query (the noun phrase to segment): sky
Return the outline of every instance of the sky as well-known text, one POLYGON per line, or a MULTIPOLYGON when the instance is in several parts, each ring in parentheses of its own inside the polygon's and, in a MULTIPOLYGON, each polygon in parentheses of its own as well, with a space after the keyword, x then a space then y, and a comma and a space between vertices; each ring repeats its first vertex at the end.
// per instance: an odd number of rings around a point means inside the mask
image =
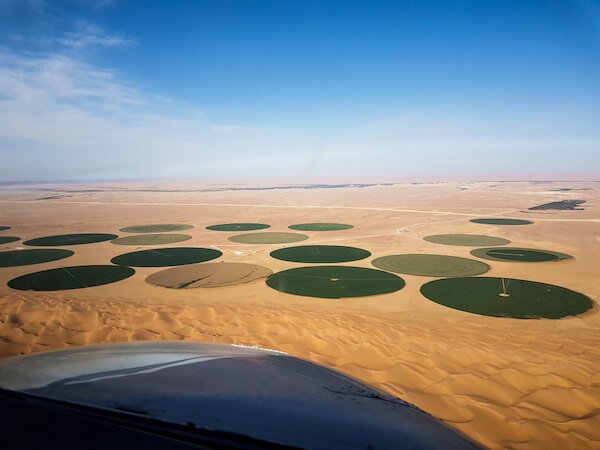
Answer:
POLYGON ((247 182, 270 179, 293 182, 305 181, 449 178, 477 179, 579 177, 600 179, 600 0, 444 0, 346 1, 324 0, 235 1, 79 0, 0 0, 0 182, 185 178, 210 182, 247 182))

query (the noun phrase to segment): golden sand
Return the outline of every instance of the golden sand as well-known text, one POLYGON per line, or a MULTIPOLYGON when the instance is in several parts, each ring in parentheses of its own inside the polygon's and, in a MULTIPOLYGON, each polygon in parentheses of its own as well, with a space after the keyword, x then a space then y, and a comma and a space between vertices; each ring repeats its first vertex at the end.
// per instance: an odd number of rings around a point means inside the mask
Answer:
MULTIPOLYGON (((65 265, 104 264, 125 250, 120 246, 105 242, 72 247, 76 254, 66 260, 39 265, 0 269, 0 353, 3 357, 87 344, 159 339, 204 341, 257 345, 280 350, 339 370, 413 403, 491 448, 537 449, 600 448, 600 320, 597 307, 581 316, 555 320, 522 320, 485 317, 446 308, 421 297, 419 287, 432 278, 403 275, 408 285, 396 293, 370 297, 335 300, 314 299, 289 295, 268 288, 263 280, 211 289, 166 289, 146 283, 145 278, 161 269, 141 268, 133 277, 114 284, 85 289, 49 293, 13 291, 5 283, 18 275, 65 265)), ((346 264, 370 268, 370 259, 396 253, 432 253, 468 257, 470 248, 433 244, 421 238, 433 234, 456 233, 486 234, 510 239, 513 246, 554 250, 572 255, 576 259, 552 263, 517 263, 490 261, 492 268, 486 275, 546 282, 582 292, 598 302, 600 296, 600 187, 597 183, 523 183, 471 183, 447 183, 342 189, 202 192, 72 192, 58 200, 37 200, 39 193, 1 194, 2 224, 14 227, 2 233, 28 238, 64 233, 87 232, 116 233, 124 226, 145 223, 190 223, 196 228, 186 231, 193 239, 174 245, 212 247, 225 252, 218 261, 257 264, 278 271, 301 265, 271 258, 269 252, 283 245, 247 245, 228 242, 229 233, 206 230, 204 226, 215 223, 256 222, 272 224, 270 231, 286 231, 289 224, 319 221, 353 223, 354 229, 324 233, 308 232, 307 244, 335 244, 356 246, 373 252, 373 258, 346 264), (529 207, 556 199, 586 199, 584 211, 525 211, 529 207), (501 227, 469 223, 469 219, 481 216, 534 219, 535 225, 501 227), (590 189, 582 191, 553 191, 564 186, 590 189)), ((23 246, 18 242, 0 246, 6 250, 23 246)))

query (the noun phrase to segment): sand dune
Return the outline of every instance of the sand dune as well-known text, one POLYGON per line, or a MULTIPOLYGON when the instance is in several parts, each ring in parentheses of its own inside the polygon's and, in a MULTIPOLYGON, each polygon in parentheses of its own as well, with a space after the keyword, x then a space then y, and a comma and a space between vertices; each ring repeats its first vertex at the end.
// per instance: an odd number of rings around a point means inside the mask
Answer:
POLYGON ((73 299, 51 300, 39 295, 2 302, 1 355, 5 356, 94 343, 160 339, 189 340, 257 345, 284 351, 337 369, 400 396, 459 428, 485 445, 497 448, 584 448, 599 444, 600 392, 597 373, 600 367, 600 352, 597 346, 600 330, 561 332, 550 335, 540 327, 524 327, 519 323, 511 323, 512 327, 474 326, 469 317, 449 319, 439 314, 412 314, 410 318, 398 316, 388 319, 369 314, 325 312, 301 308, 237 305, 221 306, 165 305, 114 298, 93 302, 73 299))
MULTIPOLYGON (((143 279, 160 269, 139 269, 135 277, 110 285, 71 291, 44 293, 17 292, 5 287, 8 280, 16 276, 65 264, 58 262, 0 270, 0 356, 5 357, 79 345, 140 340, 189 340, 256 345, 276 349, 334 368, 405 399, 453 425, 488 447, 520 449, 600 448, 600 326, 598 307, 581 316, 555 320, 521 320, 484 317, 448 309, 422 298, 418 288, 431 278, 403 275, 408 285, 398 293, 346 300, 318 300, 288 295, 269 289, 261 279, 243 285, 206 289, 174 290, 152 286, 143 279)), ((96 193, 77 196, 78 204, 41 202, 4 204, 4 221, 15 226, 9 233, 26 238, 73 231, 113 232, 124 226, 145 222, 194 223, 191 240, 182 244, 226 248, 222 261, 259 264, 276 271, 300 265, 270 258, 269 251, 280 246, 231 245, 227 233, 205 231, 203 224, 238 221, 271 223, 273 231, 285 231, 288 224, 325 220, 355 224, 355 229, 324 234, 313 231, 307 243, 338 239, 373 252, 373 258, 396 253, 437 253, 468 257, 468 248, 437 245, 420 239, 433 233, 477 233, 509 238, 515 246, 547 248, 573 255, 576 260, 535 264, 491 262, 492 270, 487 275, 520 278, 556 284, 585 293, 597 302, 600 295, 600 232, 598 224, 598 187, 584 193, 590 210, 530 213, 512 212, 511 217, 554 218, 528 227, 497 228, 469 223, 469 216, 395 211, 396 208, 451 211, 450 204, 463 214, 499 214, 505 210, 519 211, 552 198, 537 185, 502 186, 496 189, 480 182, 461 192, 452 185, 404 186, 353 190, 258 192, 184 194, 179 203, 208 202, 262 204, 326 204, 369 205, 386 209, 367 212, 357 209, 333 212, 284 208, 215 206, 173 208, 159 204, 175 198, 172 194, 96 193), (136 207, 109 206, 112 199, 145 203, 136 207)), ((77 247, 68 264, 105 263, 122 252, 123 248, 110 242, 77 247)), ((369 267, 371 259, 347 264, 369 267)), ((18 241, 1 247, 14 249, 20 245, 18 241)), ((15 201, 29 202, 28 197, 13 197, 15 201)))

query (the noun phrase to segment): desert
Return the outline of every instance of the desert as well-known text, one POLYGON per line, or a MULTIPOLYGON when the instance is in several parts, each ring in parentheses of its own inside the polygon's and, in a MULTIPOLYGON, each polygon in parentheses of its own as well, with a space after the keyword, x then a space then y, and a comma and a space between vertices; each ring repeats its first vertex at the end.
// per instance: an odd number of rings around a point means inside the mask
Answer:
MULTIPOLYGON (((589 181, 524 182, 403 182, 353 186, 252 189, 248 186, 207 186, 196 183, 132 182, 57 185, 3 186, 0 196, 2 235, 20 239, 1 243, 1 251, 54 248, 23 244, 28 240, 57 235, 89 233, 128 237, 125 227, 159 224, 185 224, 194 228, 165 231, 191 236, 184 241, 135 242, 120 246, 110 240, 58 247, 75 253, 60 260, 0 268, 0 354, 3 358, 83 345, 148 340, 176 340, 241 344, 278 350, 332 368, 418 406, 489 448, 600 448, 600 320, 598 314, 600 267, 600 185, 589 181), (475 276, 506 280, 524 280, 558 286, 589 298, 592 306, 583 312, 553 319, 497 317, 462 311, 431 301, 420 292, 423 285, 445 277, 386 272, 402 279, 406 284, 390 293, 334 298, 295 295, 270 287, 265 280, 273 274, 318 263, 294 262, 270 256, 274 250, 305 245, 357 247, 371 253, 330 266, 375 269, 372 260, 392 255, 434 255, 463 258, 489 265, 489 271, 475 276), (70 266, 109 265, 114 258, 132 252, 165 248, 209 248, 218 257, 195 265, 234 263, 258 266, 264 271, 244 283, 209 282, 182 289, 168 288, 145 281, 166 267, 134 267, 135 273, 117 281, 92 287, 46 291, 10 289, 11 280, 36 272, 70 266), (502 238, 483 243, 525 249, 538 249, 569 257, 529 262, 478 257, 470 252, 478 246, 444 244, 422 239, 429 236, 463 234, 502 238), (256 232, 300 233, 308 237, 300 242, 236 242, 229 237, 256 232), (206 227, 230 223, 270 225, 268 229, 253 231, 213 230, 206 227), (353 225, 325 231, 289 229, 293 224, 336 223, 353 225), (529 209, 538 205, 564 200, 584 200, 577 209, 529 209), (476 223, 473 219, 516 218, 532 222, 523 226, 476 223)), ((255 272, 235 265, 240 278, 255 272)))

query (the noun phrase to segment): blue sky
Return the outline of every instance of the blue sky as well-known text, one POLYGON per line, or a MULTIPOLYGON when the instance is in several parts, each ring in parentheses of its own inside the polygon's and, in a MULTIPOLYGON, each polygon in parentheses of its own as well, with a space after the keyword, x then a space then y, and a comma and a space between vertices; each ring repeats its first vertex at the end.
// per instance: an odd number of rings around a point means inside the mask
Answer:
POLYGON ((600 2, 595 0, 519 1, 282 1, 88 1, 0 0, 0 153, 4 160, 0 180, 34 180, 151 178, 193 178, 201 181, 304 180, 404 178, 473 178, 594 176, 600 172, 600 2))

